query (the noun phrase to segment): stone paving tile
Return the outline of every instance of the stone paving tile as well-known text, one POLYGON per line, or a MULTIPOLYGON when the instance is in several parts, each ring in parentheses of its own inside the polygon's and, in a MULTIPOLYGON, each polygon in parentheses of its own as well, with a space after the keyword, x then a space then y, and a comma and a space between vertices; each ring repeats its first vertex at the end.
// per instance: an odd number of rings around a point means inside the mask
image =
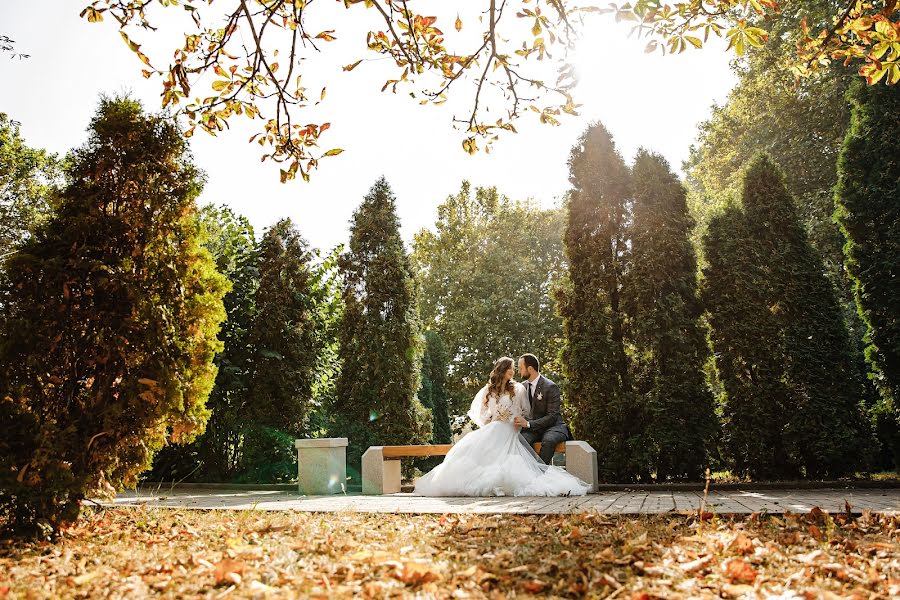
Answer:
MULTIPOLYGON (((199 489, 182 486, 176 489, 143 489, 123 493, 106 505, 131 506, 140 505, 211 509, 293 510, 307 512, 345 512, 388 513, 565 514, 591 512, 618 514, 689 512, 698 510, 703 496, 702 492, 685 492, 610 491, 579 497, 542 497, 434 498, 403 494, 379 496, 345 495, 306 497, 291 492, 266 490, 248 491, 199 489)), ((900 512, 900 489, 872 490, 748 490, 710 491, 705 510, 718 513, 785 512, 805 512, 816 506, 831 512, 843 512, 845 499, 855 511, 900 512)))

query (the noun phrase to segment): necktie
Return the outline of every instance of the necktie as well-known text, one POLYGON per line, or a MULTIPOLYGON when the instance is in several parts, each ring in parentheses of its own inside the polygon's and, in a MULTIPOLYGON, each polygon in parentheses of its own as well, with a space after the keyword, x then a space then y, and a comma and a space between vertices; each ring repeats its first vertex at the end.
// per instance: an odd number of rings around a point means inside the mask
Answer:
POLYGON ((529 404, 531 407, 532 403, 532 386, 531 381, 527 382, 528 390, 528 396, 529 404))

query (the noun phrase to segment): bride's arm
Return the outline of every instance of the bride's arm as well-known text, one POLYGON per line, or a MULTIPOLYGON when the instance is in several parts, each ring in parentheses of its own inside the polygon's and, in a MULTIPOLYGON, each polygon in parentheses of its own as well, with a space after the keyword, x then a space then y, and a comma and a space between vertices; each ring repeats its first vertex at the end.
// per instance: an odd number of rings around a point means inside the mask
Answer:
POLYGON ((484 400, 487 393, 487 386, 485 386, 477 393, 473 401, 467 414, 470 419, 480 427, 484 426, 491 421, 491 414, 488 406, 485 406, 484 400))

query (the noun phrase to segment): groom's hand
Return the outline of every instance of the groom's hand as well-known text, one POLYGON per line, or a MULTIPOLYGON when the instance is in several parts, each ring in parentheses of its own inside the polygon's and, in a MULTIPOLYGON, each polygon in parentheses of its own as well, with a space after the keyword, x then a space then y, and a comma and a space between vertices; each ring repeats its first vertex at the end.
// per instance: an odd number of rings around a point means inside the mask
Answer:
POLYGON ((514 418, 513 422, 516 426, 524 428, 528 426, 528 421, 523 417, 518 415, 514 418))

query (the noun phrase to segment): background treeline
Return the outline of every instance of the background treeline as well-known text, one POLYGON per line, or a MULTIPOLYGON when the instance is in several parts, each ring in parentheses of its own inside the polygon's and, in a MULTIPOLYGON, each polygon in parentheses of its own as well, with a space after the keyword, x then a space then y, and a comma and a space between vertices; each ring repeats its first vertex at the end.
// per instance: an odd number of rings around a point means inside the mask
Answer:
POLYGON ((15 122, 0 116, 0 241, 0 418, 9 434, 0 441, 0 511, 8 526, 51 530, 77 512, 80 498, 133 484, 141 474, 154 480, 286 482, 296 474, 294 437, 349 436, 351 477, 358 478, 359 455, 371 444, 447 443, 496 356, 533 351, 543 359, 543 372, 563 382, 567 413, 576 436, 597 448, 604 480, 614 481, 696 479, 709 467, 758 478, 843 476, 860 470, 895 468, 900 457, 897 401, 900 361, 898 311, 900 87, 850 85, 839 67, 793 90, 774 70, 780 48, 775 46, 737 65, 740 84, 702 129, 682 183, 660 156, 642 150, 628 166, 603 125, 589 126, 569 155, 571 189, 559 207, 547 210, 466 183, 440 206, 434 228, 418 233, 410 250, 402 242, 394 195, 385 179, 376 181, 351 219, 349 245, 324 253, 309 247, 293 223, 283 219, 257 236, 247 219, 225 208, 195 205, 203 183, 182 136, 166 117, 149 115, 128 98, 102 99, 85 144, 63 160, 24 145, 15 122))

